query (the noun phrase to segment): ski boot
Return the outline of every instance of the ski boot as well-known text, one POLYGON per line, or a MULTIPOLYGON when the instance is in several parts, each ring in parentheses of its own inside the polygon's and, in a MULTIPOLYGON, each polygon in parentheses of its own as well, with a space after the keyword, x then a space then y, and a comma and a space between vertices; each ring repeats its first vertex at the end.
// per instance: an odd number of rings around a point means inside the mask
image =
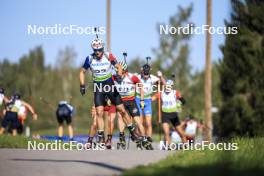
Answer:
POLYGON ((128 130, 129 130, 131 136, 131 140, 134 142, 136 142, 140 140, 139 138, 135 133, 135 128, 132 124, 131 126, 128 126, 128 130))
POLYGON ((149 144, 149 150, 154 150, 153 146, 152 145, 153 140, 152 139, 151 137, 147 137, 147 140, 149 144))
POLYGON ((93 137, 89 137, 86 144, 85 144, 87 149, 91 149, 95 147, 96 145, 95 141, 94 143, 93 141, 93 137))
POLYGON ((107 135, 106 146, 107 149, 112 149, 112 135, 107 135))
POLYGON ((117 149, 119 150, 120 149, 125 150, 126 148, 126 142, 124 133, 120 133, 119 138, 119 142, 117 144, 117 149))
POLYGON ((98 131, 98 138, 97 145, 98 143, 98 148, 103 149, 104 148, 105 150, 105 142, 104 131, 98 131))

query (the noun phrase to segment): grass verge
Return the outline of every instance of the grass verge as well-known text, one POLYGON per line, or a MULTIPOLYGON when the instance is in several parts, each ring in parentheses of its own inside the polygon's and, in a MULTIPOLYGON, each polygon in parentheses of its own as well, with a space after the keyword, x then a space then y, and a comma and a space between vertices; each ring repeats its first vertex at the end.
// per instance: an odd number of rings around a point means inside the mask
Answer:
POLYGON ((0 136, 0 148, 27 148, 28 146, 28 141, 34 141, 34 140, 39 143, 39 142, 43 143, 47 143, 49 141, 43 140, 28 138, 24 136, 16 136, 6 135, 2 135, 4 136, 0 136))
POLYGON ((264 138, 237 138, 228 142, 237 143, 239 148, 235 151, 203 150, 205 151, 181 151, 170 155, 165 159, 157 163, 146 166, 142 166, 138 167, 128 170, 123 174, 126 176, 135 176, 133 175, 141 176, 145 176, 149 175, 153 176, 164 175, 162 176, 169 175, 193 176, 200 175, 212 175, 217 176, 230 175, 234 176, 239 175, 239 176, 250 175, 264 175, 264 154, 263 150, 264 142, 264 138))

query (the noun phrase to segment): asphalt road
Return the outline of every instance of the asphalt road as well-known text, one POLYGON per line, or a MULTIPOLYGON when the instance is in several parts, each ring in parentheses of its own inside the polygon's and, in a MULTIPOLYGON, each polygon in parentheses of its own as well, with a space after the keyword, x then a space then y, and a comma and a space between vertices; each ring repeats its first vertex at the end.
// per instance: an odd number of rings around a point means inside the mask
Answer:
POLYGON ((144 151, 137 151, 132 143, 130 150, 119 150, 89 151, 62 151, 64 150, 56 151, 47 150, 41 151, 36 151, 24 149, 0 149, 0 176, 27 176, 31 175, 38 176, 59 176, 57 175, 70 176, 76 175, 81 176, 100 176, 119 175, 126 169, 135 167, 140 165, 144 165, 155 162, 166 157, 171 152, 165 151, 156 150, 150 151, 142 150, 144 151))

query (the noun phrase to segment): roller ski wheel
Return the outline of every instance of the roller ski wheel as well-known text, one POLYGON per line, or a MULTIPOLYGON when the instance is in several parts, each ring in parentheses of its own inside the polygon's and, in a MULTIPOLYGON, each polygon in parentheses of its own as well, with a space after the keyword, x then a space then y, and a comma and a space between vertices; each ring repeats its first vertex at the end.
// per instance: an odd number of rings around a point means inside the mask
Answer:
POLYGON ((137 150, 143 150, 142 144, 139 140, 137 143, 136 141, 136 146, 137 150))
POLYGON ((149 149, 150 150, 154 150, 154 149, 151 143, 150 142, 149 149))
POLYGON ((126 150, 126 144, 121 142, 118 142, 117 145, 117 150, 126 150))

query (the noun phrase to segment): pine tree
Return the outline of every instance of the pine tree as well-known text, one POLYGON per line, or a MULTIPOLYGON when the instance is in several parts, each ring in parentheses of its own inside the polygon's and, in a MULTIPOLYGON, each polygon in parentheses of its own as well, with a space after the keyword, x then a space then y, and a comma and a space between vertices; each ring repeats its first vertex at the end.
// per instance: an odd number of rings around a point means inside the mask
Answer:
POLYGON ((218 119, 219 131, 220 135, 224 137, 229 137, 237 135, 246 136, 264 135, 264 131, 263 127, 264 123, 264 93, 263 89, 264 85, 264 37, 264 28, 263 24, 264 20, 264 1, 258 0, 232 0, 232 13, 230 22, 226 22, 226 27, 238 27, 238 34, 234 35, 227 35, 224 47, 222 49, 224 57, 221 64, 220 71, 221 82, 220 85, 223 101, 223 105, 220 111, 220 119, 218 119))

